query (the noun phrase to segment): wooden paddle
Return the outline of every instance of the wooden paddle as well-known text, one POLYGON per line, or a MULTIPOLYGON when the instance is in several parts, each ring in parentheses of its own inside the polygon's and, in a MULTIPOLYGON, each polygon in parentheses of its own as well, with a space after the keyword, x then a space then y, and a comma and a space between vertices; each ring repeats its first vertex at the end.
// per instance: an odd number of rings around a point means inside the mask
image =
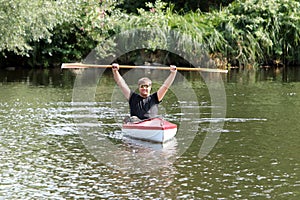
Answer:
MULTIPOLYGON (((90 68, 110 68, 113 66, 111 65, 98 65, 92 64, 74 63, 63 63, 61 67, 63 69, 71 69, 90 68)), ((222 73, 226 73, 229 71, 227 70, 218 69, 208 68, 195 68, 181 67, 177 67, 177 70, 184 71, 198 71, 209 72, 222 73)), ((123 65, 119 65, 119 68, 134 69, 155 69, 166 70, 170 70, 170 67, 158 66, 151 66, 153 65, 147 66, 148 65, 143 66, 139 66, 123 65)))

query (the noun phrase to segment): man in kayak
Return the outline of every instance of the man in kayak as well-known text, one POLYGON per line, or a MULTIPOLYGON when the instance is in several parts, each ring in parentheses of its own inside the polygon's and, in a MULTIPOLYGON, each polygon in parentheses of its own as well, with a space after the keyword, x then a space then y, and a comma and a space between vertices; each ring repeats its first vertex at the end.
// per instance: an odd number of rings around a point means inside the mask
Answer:
POLYGON ((149 78, 145 77, 138 80, 139 94, 131 90, 119 72, 119 65, 113 63, 112 68, 114 79, 120 88, 123 94, 129 103, 131 120, 128 121, 135 121, 131 119, 137 118, 140 120, 148 119, 157 116, 158 112, 158 105, 162 100, 169 88, 172 84, 176 76, 177 71, 176 66, 172 65, 170 67, 170 74, 164 82, 162 86, 159 88, 157 92, 150 94, 151 90, 152 82, 149 78))

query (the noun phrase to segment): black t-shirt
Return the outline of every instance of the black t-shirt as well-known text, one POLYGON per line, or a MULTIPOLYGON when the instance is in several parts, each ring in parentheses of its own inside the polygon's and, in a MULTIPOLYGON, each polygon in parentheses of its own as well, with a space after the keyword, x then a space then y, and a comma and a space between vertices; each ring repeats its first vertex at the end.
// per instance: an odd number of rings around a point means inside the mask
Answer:
POLYGON ((157 116, 158 112, 158 104, 160 103, 156 92, 150 95, 146 98, 144 98, 138 94, 134 92, 132 92, 129 101, 130 111, 130 115, 132 116, 136 116, 140 119, 146 119, 151 118, 157 116))

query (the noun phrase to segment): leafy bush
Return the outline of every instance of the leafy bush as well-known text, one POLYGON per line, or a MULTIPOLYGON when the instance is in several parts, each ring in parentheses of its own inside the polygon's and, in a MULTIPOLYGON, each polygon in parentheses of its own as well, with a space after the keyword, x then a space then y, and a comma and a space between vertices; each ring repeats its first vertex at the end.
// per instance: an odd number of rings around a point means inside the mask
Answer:
POLYGON ((221 49, 222 53, 227 54, 231 60, 236 59, 242 64, 250 63, 251 64, 268 64, 273 62, 278 63, 287 61, 294 62, 297 57, 297 50, 299 47, 300 35, 300 2, 293 0, 249 0, 245 1, 237 0, 218 14, 221 16, 221 22, 218 24, 217 29, 227 42, 223 45, 227 48, 221 49))

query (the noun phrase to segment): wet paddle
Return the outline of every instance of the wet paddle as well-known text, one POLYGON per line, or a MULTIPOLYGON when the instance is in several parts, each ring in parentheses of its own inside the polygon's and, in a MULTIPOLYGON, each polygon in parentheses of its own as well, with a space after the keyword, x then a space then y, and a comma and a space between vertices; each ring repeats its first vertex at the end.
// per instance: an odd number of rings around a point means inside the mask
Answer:
MULTIPOLYGON (((74 63, 63 63, 61 67, 63 69, 71 69, 90 68, 110 68, 113 66, 111 65, 96 65, 92 64, 74 63)), ((218 69, 208 68, 197 68, 181 67, 177 67, 177 70, 182 71, 200 71, 207 72, 222 73, 226 73, 229 71, 227 70, 218 69)), ((123 65, 119 65, 119 68, 134 69, 153 69, 166 70, 170 70, 170 67, 158 66, 150 66, 152 65, 146 66, 148 65, 143 66, 139 66, 123 65)))

